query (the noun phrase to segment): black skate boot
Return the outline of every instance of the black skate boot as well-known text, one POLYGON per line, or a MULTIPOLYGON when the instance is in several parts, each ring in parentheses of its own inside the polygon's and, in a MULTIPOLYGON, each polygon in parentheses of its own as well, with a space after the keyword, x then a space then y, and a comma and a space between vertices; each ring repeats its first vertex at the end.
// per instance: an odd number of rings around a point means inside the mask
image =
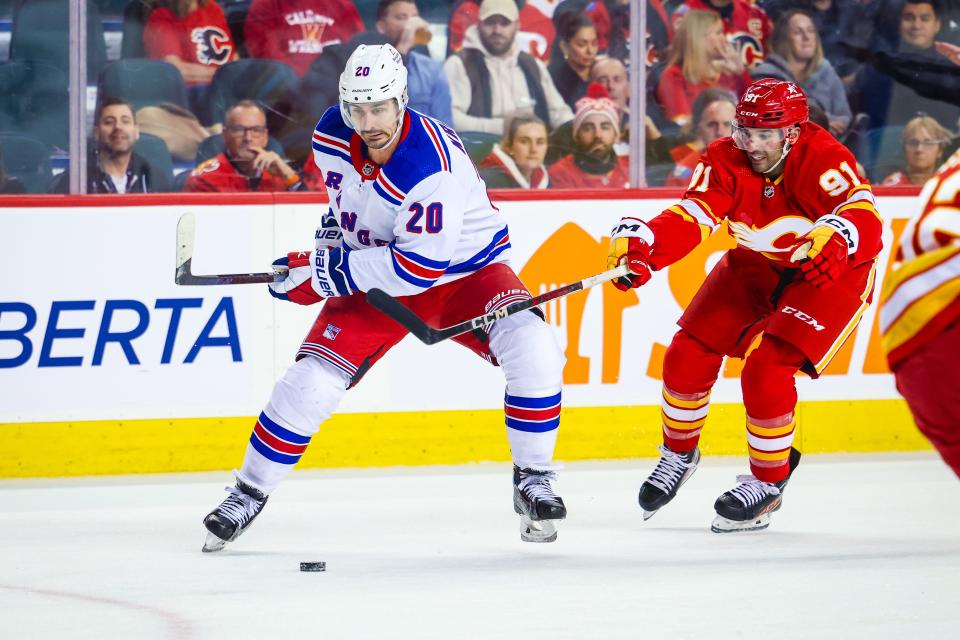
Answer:
POLYGON ((721 533, 764 530, 769 526, 771 514, 781 508, 785 488, 800 459, 800 452, 796 449, 791 449, 790 460, 790 475, 782 481, 775 483, 764 482, 751 475, 737 476, 738 485, 720 496, 714 504, 717 515, 711 526, 711 530, 716 533, 721 533))
POLYGON ((566 517, 566 509, 562 499, 554 493, 550 482, 556 478, 556 474, 550 471, 542 471, 531 469, 521 469, 514 464, 514 511, 521 516, 521 540, 531 542, 554 542, 557 538, 557 523, 566 517))
POLYGON ((269 497, 259 490, 243 482, 238 478, 235 487, 225 487, 230 495, 216 508, 205 517, 203 522, 208 532, 202 551, 207 552, 213 552, 221 550, 227 543, 233 541, 251 525, 253 521, 263 508, 269 497))
POLYGON ((683 454, 673 452, 664 445, 660 445, 661 458, 654 470, 642 485, 639 491, 638 498, 639 505, 643 510, 643 516, 645 521, 652 517, 657 511, 672 500, 681 486, 692 476, 696 469, 700 460, 699 448, 695 448, 690 452, 683 454))

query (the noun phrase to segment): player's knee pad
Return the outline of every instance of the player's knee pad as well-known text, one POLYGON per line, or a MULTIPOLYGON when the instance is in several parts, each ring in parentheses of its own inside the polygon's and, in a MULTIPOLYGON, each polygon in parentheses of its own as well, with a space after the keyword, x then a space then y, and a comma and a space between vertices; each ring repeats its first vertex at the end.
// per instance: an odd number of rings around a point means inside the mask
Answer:
POLYGON ((716 381, 723 358, 722 354, 715 352, 681 328, 674 336, 664 356, 663 373, 664 384, 670 389, 679 393, 699 393, 709 390, 716 381))
POLYGON ((497 321, 490 330, 490 351, 497 359, 506 376, 508 387, 514 389, 521 388, 529 390, 538 389, 559 388, 562 384, 562 373, 566 360, 552 328, 538 316, 531 312, 522 312, 497 321))
POLYGON ((794 346, 774 336, 765 335, 760 344, 747 358, 741 374, 741 383, 744 401, 748 414, 757 418, 764 418, 777 416, 792 410, 796 403, 796 394, 794 376, 806 360, 805 356, 794 346))
POLYGON ((328 418, 338 405, 346 390, 350 380, 347 374, 318 358, 307 356, 302 358, 289 367, 276 383, 265 411, 270 418, 298 433, 309 435, 316 433, 320 424, 328 418))

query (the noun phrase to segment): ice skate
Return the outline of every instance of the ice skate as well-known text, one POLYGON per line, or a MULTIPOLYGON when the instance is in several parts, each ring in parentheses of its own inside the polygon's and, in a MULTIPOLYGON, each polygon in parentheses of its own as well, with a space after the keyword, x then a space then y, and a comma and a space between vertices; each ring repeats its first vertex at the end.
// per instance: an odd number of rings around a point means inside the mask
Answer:
POLYGON ((207 552, 215 552, 221 550, 228 542, 232 542, 251 525, 253 521, 263 508, 268 498, 263 492, 243 482, 238 477, 236 487, 225 487, 230 495, 216 508, 205 517, 203 522, 208 532, 202 551, 207 552))
POLYGON ((639 505, 643 510, 643 517, 645 521, 649 519, 661 508, 672 500, 681 486, 693 475, 700 460, 699 448, 695 448, 690 452, 683 454, 673 452, 664 445, 660 445, 661 458, 656 467, 640 488, 638 496, 639 505))
POLYGON ((764 530, 770 525, 770 515, 782 506, 782 492, 787 480, 777 483, 771 483, 760 481, 752 475, 737 476, 738 485, 720 496, 714 504, 717 515, 711 526, 711 530, 716 533, 764 530))
POLYGON ((723 533, 764 530, 769 526, 771 514, 782 507, 782 496, 788 482, 799 463, 801 452, 795 448, 791 448, 789 460, 790 475, 778 483, 770 483, 761 481, 752 475, 737 476, 738 485, 720 496, 714 506, 717 514, 711 526, 711 530, 716 533, 723 533))
POLYGON ((529 542, 552 542, 556 540, 558 522, 566 517, 566 509, 562 499, 555 494, 550 483, 556 476, 554 472, 529 469, 521 469, 514 465, 514 506, 516 513, 521 516, 521 540, 529 542))

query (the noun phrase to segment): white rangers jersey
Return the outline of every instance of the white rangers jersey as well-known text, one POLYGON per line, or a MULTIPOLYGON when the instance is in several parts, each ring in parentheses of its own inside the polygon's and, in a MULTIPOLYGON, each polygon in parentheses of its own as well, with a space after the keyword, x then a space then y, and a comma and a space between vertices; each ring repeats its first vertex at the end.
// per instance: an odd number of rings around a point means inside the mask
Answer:
POLYGON ((320 168, 331 200, 331 213, 342 229, 344 257, 339 270, 346 276, 350 289, 364 291, 377 287, 394 296, 415 295, 438 283, 451 282, 493 263, 509 261, 510 245, 506 221, 490 201, 485 186, 456 133, 446 125, 410 109, 405 111, 399 143, 387 163, 380 167, 366 157, 366 147, 358 135, 346 125, 337 106, 328 109, 317 124, 312 141, 316 165, 320 168))

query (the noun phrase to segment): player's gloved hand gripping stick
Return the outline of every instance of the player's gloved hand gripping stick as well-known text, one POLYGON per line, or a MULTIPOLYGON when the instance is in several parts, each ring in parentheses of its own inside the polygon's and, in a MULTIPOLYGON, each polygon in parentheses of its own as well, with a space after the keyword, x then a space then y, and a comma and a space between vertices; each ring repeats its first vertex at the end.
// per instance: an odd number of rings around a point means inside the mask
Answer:
POLYGON ((526 300, 509 305, 501 309, 470 319, 446 328, 438 329, 429 326, 419 317, 395 298, 377 288, 370 289, 366 294, 368 302, 373 306, 399 323, 417 338, 426 344, 430 345, 482 327, 495 321, 561 297, 619 278, 626 277, 630 272, 626 265, 621 265, 613 269, 568 285, 544 293, 526 300))

